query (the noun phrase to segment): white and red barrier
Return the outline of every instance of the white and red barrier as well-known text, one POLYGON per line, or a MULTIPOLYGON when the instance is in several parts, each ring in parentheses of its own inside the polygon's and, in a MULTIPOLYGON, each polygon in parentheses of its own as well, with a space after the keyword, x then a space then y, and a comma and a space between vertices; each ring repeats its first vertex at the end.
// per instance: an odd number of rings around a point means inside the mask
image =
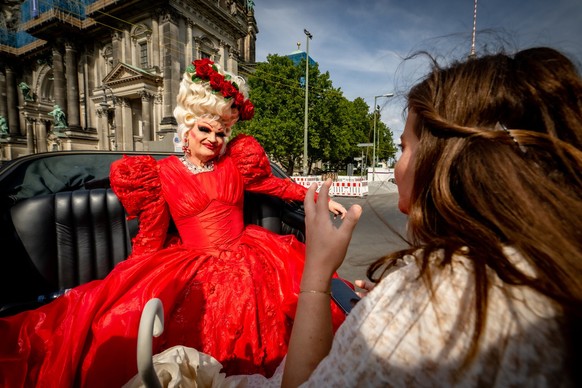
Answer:
MULTIPOLYGON (((337 180, 333 181, 330 191, 330 196, 357 197, 362 197, 368 195, 368 181, 361 177, 339 176, 338 175, 337 180)), ((297 183, 309 189, 312 183, 317 183, 318 187, 318 191, 324 181, 321 176, 293 176, 292 179, 297 183)))
POLYGON ((323 182, 319 176, 293 176, 292 179, 297 183, 307 188, 309 188, 311 184, 315 182, 318 183, 318 186, 321 186, 322 181, 323 182))

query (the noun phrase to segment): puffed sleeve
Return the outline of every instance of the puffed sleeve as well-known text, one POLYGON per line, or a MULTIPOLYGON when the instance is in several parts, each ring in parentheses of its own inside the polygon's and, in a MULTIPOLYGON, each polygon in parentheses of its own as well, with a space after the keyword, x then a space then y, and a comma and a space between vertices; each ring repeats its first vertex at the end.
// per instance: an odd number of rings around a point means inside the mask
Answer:
POLYGON ((304 200, 307 189, 291 180, 275 177, 272 173, 270 162, 263 148, 254 137, 241 134, 231 141, 227 152, 233 159, 243 177, 245 184, 245 190, 266 194, 274 195, 285 200, 304 200))
POLYGON ((156 251, 163 247, 166 237, 170 218, 168 208, 163 196, 158 171, 158 164, 152 156, 136 156, 130 157, 124 156, 123 158, 114 162, 111 167, 110 174, 111 187, 120 200, 128 214, 128 219, 137 217, 139 221, 139 232, 133 240, 132 256, 136 257, 142 254, 156 251))

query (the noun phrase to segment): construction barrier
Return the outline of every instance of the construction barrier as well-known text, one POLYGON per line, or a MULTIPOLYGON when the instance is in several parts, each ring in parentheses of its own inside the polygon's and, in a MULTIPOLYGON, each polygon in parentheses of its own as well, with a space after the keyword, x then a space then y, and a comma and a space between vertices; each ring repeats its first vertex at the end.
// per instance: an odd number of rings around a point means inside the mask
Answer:
MULTIPOLYGON (((337 176, 337 180, 333 181, 330 191, 330 196, 355 197, 365 197, 368 193, 368 181, 361 177, 343 176, 337 176)), ((313 183, 317 183, 319 192, 319 190, 324 181, 321 176, 293 176, 292 179, 297 183, 307 188, 309 188, 313 183)))
POLYGON ((386 182, 384 181, 393 182, 394 180, 394 168, 383 168, 377 167, 374 171, 371 167, 369 169, 368 167, 367 181, 373 181, 386 182))

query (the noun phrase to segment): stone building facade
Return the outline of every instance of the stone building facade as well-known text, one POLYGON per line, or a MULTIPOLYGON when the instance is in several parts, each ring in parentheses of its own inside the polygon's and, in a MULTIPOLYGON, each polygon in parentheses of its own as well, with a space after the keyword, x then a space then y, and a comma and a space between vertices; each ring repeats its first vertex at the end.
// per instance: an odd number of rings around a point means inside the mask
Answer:
POLYGON ((26 154, 60 150, 118 150, 173 151, 177 125, 172 113, 182 74, 191 60, 208 57, 225 69, 236 74, 249 69, 255 61, 255 44, 258 31, 251 0, 177 0, 171 1, 107 0, 4 0, 0 17, 0 161, 10 160, 26 154), (56 120, 61 111, 64 115, 63 123, 56 120))

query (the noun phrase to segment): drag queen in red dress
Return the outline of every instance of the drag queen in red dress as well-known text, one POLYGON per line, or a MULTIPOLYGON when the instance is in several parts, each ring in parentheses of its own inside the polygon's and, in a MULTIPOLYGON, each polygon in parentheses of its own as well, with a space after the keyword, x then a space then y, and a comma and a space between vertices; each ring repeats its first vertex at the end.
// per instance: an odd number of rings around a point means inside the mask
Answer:
MULTIPOLYGON (((291 181, 273 177, 265 151, 252 137, 241 134, 227 144, 232 124, 253 116, 253 107, 234 83, 209 60, 197 60, 188 68, 182 81, 175 111, 185 152, 183 157, 174 156, 158 161, 149 156, 125 157, 113 164, 110 175, 112 187, 130 216, 139 218, 140 230, 133 242, 133 253, 104 279, 79 286, 44 307, 0 320, 0 386, 31 386, 58 387, 81 386, 120 387, 136 374, 136 340, 141 312, 149 299, 162 299, 166 319, 164 333, 154 341, 154 354, 176 345, 189 346, 211 355, 221 362, 227 375, 259 373, 270 377, 286 354, 304 260, 304 245, 293 236, 280 236, 257 226, 243 224, 243 190, 271 194, 287 200, 303 200, 307 190, 291 181), (175 223, 178 233, 174 237, 168 233, 170 218, 175 223)), ((345 208, 331 200, 329 210, 343 216, 345 208)), ((335 326, 342 322, 343 314, 335 308, 335 326)))

